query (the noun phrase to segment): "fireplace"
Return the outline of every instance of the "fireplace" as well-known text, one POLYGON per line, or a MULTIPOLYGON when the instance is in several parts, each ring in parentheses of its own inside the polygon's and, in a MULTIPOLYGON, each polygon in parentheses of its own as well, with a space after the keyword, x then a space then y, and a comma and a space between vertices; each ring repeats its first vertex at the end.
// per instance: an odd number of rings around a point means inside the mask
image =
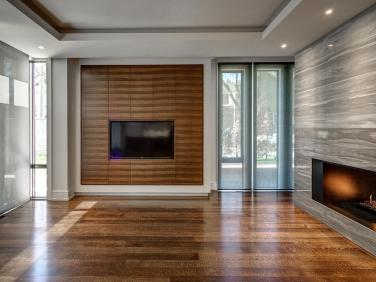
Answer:
POLYGON ((376 172, 329 162, 313 159, 312 162, 312 199, 354 220, 375 231, 376 231, 376 172))

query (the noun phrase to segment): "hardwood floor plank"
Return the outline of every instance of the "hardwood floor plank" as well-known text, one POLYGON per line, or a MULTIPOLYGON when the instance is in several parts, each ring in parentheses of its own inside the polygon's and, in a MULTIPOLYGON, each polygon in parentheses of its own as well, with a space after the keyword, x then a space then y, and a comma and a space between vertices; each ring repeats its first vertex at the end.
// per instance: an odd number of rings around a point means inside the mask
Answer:
POLYGON ((84 197, 77 197, 68 203, 62 202, 29 202, 0 220, 0 281, 14 280, 27 281, 368 281, 374 281, 376 259, 343 237, 295 206, 289 193, 257 193, 253 195, 246 193, 212 193, 210 198, 200 198, 84 197))

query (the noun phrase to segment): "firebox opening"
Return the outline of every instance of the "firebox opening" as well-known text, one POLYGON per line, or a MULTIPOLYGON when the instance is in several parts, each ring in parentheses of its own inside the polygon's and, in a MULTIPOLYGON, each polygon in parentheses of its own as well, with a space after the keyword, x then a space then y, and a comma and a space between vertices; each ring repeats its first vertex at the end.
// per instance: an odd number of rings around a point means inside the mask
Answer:
POLYGON ((312 164, 312 198, 317 201, 338 212, 376 231, 376 172, 348 166, 313 159, 312 164))

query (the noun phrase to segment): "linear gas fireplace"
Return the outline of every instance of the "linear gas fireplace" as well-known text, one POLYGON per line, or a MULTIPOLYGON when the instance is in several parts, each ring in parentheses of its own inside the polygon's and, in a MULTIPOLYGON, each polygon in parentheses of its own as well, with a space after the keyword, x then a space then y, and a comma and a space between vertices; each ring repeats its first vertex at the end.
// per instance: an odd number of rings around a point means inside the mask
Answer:
POLYGON ((327 162, 321 160, 313 159, 312 162, 312 198, 330 208, 358 222, 375 231, 376 231, 376 172, 348 166, 327 162))

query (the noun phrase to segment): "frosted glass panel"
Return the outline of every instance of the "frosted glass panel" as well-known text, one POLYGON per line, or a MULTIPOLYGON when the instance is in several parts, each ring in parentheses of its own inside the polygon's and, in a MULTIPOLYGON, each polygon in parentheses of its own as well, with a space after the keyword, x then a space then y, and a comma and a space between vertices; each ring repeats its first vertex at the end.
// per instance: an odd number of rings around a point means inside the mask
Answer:
POLYGON ((15 106, 28 107, 29 105, 29 90, 28 83, 22 82, 23 81, 14 80, 14 104, 15 106))
POLYGON ((0 98, 2 102, 0 102, 0 202, 0 214, 19 205, 30 199, 30 149, 29 120, 30 116, 28 106, 28 95, 29 63, 28 56, 21 52, 1 42, 0 43, 0 98), (23 106, 14 106, 15 102, 23 106))
POLYGON ((5 104, 9 104, 9 78, 5 76, 0 75, 0 103, 5 104))

